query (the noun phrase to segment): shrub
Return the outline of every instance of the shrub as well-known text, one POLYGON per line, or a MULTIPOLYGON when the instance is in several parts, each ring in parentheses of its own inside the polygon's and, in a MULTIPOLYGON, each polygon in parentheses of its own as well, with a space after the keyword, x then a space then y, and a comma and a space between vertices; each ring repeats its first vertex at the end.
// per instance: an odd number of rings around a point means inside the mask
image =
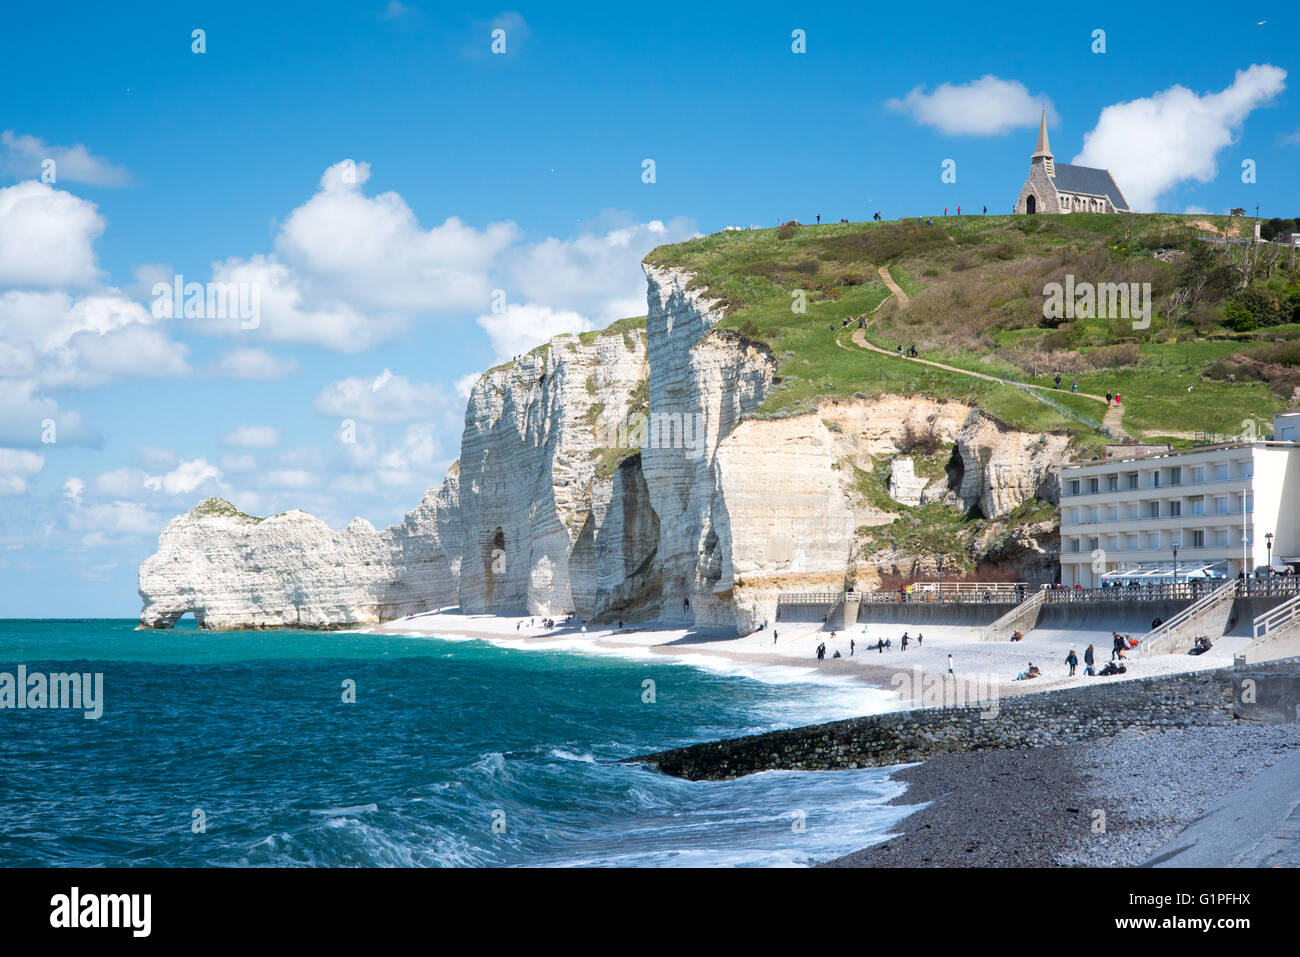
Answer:
POLYGON ((777 233, 778 240, 786 240, 792 238, 795 234, 797 230, 797 226, 794 220, 781 225, 777 233))

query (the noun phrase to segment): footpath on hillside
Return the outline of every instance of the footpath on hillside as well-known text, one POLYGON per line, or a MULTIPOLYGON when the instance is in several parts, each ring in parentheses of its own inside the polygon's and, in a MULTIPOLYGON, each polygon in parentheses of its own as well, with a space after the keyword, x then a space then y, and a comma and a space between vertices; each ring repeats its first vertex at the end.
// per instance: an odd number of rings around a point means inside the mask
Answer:
MULTIPOLYGON (((867 339, 867 330, 870 326, 871 318, 867 319, 866 327, 853 330, 852 342, 861 349, 944 370, 1012 387, 1036 391, 1046 395, 1059 390, 1046 386, 1015 381, 918 357, 901 355, 875 345, 867 339)), ((1122 428, 1123 407, 1101 396, 1082 392, 1070 393, 1108 405, 1102 424, 1119 440, 1131 438, 1122 428)), ((878 274, 892 294, 873 310, 873 314, 892 298, 896 299, 900 309, 905 308, 911 300, 889 273, 888 267, 883 265, 878 268, 878 274)), ((836 339, 837 345, 850 349, 836 339)))

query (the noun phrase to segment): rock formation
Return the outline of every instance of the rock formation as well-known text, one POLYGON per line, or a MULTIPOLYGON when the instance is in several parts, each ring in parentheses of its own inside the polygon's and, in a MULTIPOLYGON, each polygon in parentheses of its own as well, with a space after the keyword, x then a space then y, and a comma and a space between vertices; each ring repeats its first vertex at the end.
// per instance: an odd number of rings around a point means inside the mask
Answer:
POLYGON ((781 590, 837 590, 853 575, 860 530, 896 517, 863 495, 857 476, 889 467, 889 495, 910 505, 938 502, 998 519, 1032 497, 1056 500, 1052 467, 1064 453, 1067 436, 1013 431, 965 403, 913 395, 826 400, 812 413, 766 416, 760 406, 779 388, 778 361, 763 343, 717 327, 724 314, 679 270, 646 266, 649 309, 644 329, 623 322, 601 334, 565 335, 479 378, 468 400, 459 466, 400 523, 380 533, 358 518, 339 532, 298 510, 258 520, 211 499, 165 527, 156 553, 141 566, 142 626, 169 627, 188 610, 206 627, 349 627, 454 603, 472 613, 555 615, 573 611, 583 620, 651 620, 732 627, 744 633, 773 617, 781 590), (929 479, 916 475, 914 457, 928 454, 929 473, 929 479))
POLYGON ((142 627, 168 628, 189 611, 202 628, 344 628, 396 618, 413 611, 455 604, 460 557, 456 470, 454 465, 440 489, 429 489, 418 507, 382 533, 359 517, 337 532, 307 513, 296 509, 262 519, 243 514, 222 499, 210 498, 169 522, 160 535, 158 551, 142 564, 139 574, 142 627))

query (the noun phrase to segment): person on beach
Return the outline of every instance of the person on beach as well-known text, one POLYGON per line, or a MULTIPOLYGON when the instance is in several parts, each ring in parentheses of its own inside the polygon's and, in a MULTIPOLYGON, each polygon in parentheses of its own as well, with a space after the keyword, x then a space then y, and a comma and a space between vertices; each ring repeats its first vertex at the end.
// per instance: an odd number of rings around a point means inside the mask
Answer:
POLYGON ((953 666, 952 655, 948 653, 947 660, 947 674, 953 674, 953 666))
POLYGON ((850 656, 853 656, 855 651, 855 641, 851 637, 850 646, 850 656))
POLYGON ((906 651, 908 642, 909 640, 909 636, 907 632, 904 632, 901 641, 901 650, 906 651))
POLYGON ((1075 674, 1078 661, 1075 651, 1071 648, 1064 662, 1069 666, 1069 676, 1074 676, 1075 674))
POLYGON ((884 647, 884 643, 883 639, 878 639, 876 646, 879 654, 883 654, 884 647))
POLYGON ((922 646, 923 635, 920 633, 917 634, 916 640, 918 648, 922 646))
POLYGON ((773 644, 777 643, 778 632, 774 628, 773 633, 773 644))
POLYGON ((1091 643, 1086 649, 1084 654, 1085 674, 1091 676, 1095 676, 1094 663, 1094 647, 1091 643))

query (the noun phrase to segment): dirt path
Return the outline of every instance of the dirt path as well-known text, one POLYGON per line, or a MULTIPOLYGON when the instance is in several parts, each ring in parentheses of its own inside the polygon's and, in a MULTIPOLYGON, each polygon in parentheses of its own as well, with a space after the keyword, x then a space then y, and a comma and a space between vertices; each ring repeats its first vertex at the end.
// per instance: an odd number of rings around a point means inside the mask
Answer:
MULTIPOLYGON (((855 345, 865 350, 899 358, 912 362, 1001 384, 1037 390, 1047 394, 1061 390, 1029 383, 1021 383, 927 359, 904 356, 877 346, 868 341, 865 327, 853 331, 852 340, 855 345)), ((1118 440, 1131 438, 1122 427, 1124 408, 1109 401, 1103 396, 1080 392, 1070 393, 1106 404, 1108 408, 1102 422, 1118 440)), ((883 282, 903 309, 911 300, 892 278, 886 266, 880 266, 878 272, 883 282)), ((837 340, 837 344, 846 349, 850 348, 837 340)), ((887 297, 876 309, 889 302, 887 297)))

